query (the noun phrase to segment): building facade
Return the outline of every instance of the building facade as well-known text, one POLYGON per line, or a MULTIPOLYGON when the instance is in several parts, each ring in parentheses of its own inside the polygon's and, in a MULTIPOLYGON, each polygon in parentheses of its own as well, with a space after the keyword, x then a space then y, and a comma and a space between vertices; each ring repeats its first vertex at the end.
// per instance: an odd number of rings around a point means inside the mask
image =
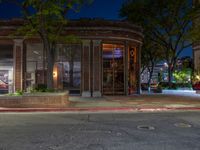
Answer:
MULTIPOLYGON (((69 90, 71 94, 79 94, 85 97, 98 97, 104 95, 128 95, 136 93, 140 93, 140 62, 141 48, 143 37, 141 28, 126 22, 98 20, 81 20, 77 21, 71 21, 65 28, 63 34, 66 35, 74 35, 79 39, 79 42, 68 44, 58 43, 55 58, 54 71, 53 69, 54 88, 58 90, 69 90)), ((23 37, 19 37, 11 38, 10 35, 19 27, 23 25, 23 20, 11 20, 7 21, 0 21, 0 93, 8 93, 20 90, 29 91, 39 85, 46 84, 46 70, 47 68, 46 53, 43 48, 41 40, 37 37, 26 39, 23 37)))
POLYGON ((194 44, 193 47, 193 53, 194 57, 193 55, 194 59, 194 69, 196 70, 200 70, 200 44, 194 44))
MULTIPOLYGON (((194 65, 194 69, 199 71, 200 69, 200 42, 196 42, 198 43, 194 43, 193 46, 193 51, 194 65)), ((193 0, 193 5, 196 6, 200 4, 200 0, 193 0)), ((199 19, 198 19, 194 21, 194 26, 198 21, 199 23, 199 19)))

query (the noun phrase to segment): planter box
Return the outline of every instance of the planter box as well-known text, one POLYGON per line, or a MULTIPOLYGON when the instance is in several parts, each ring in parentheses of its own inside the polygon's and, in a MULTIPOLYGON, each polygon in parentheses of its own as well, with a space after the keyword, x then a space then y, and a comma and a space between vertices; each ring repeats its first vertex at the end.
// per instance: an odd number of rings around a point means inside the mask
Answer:
POLYGON ((62 93, 43 93, 25 94, 22 96, 0 96, 0 107, 21 108, 19 107, 24 108, 41 108, 52 107, 50 108, 57 107, 66 107, 69 103, 69 96, 68 92, 64 92, 62 93))
POLYGON ((165 94, 184 94, 182 95, 187 94, 196 94, 196 91, 192 90, 183 90, 179 89, 177 90, 162 90, 162 93, 165 94))

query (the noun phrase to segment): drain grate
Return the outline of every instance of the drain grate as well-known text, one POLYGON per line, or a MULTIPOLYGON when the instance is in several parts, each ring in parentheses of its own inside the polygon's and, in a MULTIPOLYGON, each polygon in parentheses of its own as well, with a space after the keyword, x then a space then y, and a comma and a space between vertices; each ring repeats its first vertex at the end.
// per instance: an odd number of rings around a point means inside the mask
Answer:
POLYGON ((155 130, 155 127, 151 126, 144 125, 141 125, 137 126, 138 129, 143 130, 155 130))
POLYGON ((193 126, 191 124, 185 123, 175 123, 174 126, 182 128, 191 128, 193 126))

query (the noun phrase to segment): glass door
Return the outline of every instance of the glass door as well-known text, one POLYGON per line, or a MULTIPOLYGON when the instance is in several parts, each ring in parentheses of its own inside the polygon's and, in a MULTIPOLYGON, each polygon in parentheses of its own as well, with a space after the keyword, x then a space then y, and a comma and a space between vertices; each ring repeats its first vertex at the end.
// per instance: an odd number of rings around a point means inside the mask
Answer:
POLYGON ((123 95, 125 94, 124 87, 125 82, 124 81, 124 47, 123 45, 111 44, 103 44, 103 94, 106 95, 123 95))

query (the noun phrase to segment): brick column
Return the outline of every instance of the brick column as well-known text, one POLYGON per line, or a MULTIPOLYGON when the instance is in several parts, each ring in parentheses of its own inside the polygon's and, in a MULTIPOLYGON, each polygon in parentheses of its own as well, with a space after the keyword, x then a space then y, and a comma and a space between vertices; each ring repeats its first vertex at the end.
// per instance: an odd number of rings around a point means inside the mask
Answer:
POLYGON ((125 45, 125 52, 124 50, 125 54, 124 56, 126 57, 124 59, 125 63, 123 64, 125 64, 124 68, 125 76, 125 95, 129 95, 129 90, 128 92, 129 89, 128 84, 129 72, 128 68, 129 64, 128 59, 129 55, 128 57, 129 45, 129 44, 126 40, 125 45))
POLYGON ((18 90, 22 90, 23 88, 23 39, 14 39, 14 47, 13 52, 14 56, 13 54, 14 60, 14 83, 13 81, 14 85, 14 92, 18 90))
POLYGON ((82 55, 82 80, 81 84, 82 82, 82 87, 81 89, 82 93, 82 97, 91 97, 91 89, 90 80, 91 68, 90 64, 91 66, 90 60, 91 60, 90 56, 91 58, 90 51, 90 47, 91 41, 89 40, 83 40, 82 55))
POLYGON ((93 75, 92 73, 93 79, 93 88, 92 86, 93 94, 92 93, 93 97, 100 97, 102 96, 101 89, 101 82, 102 84, 101 75, 102 71, 101 70, 101 61, 102 63, 101 59, 102 61, 101 56, 101 41, 99 40, 93 40, 93 75))
POLYGON ((137 93, 140 94, 141 94, 141 78, 140 74, 141 70, 141 47, 143 46, 139 45, 137 48, 137 81, 138 79, 137 83, 138 81, 137 86, 137 93))

